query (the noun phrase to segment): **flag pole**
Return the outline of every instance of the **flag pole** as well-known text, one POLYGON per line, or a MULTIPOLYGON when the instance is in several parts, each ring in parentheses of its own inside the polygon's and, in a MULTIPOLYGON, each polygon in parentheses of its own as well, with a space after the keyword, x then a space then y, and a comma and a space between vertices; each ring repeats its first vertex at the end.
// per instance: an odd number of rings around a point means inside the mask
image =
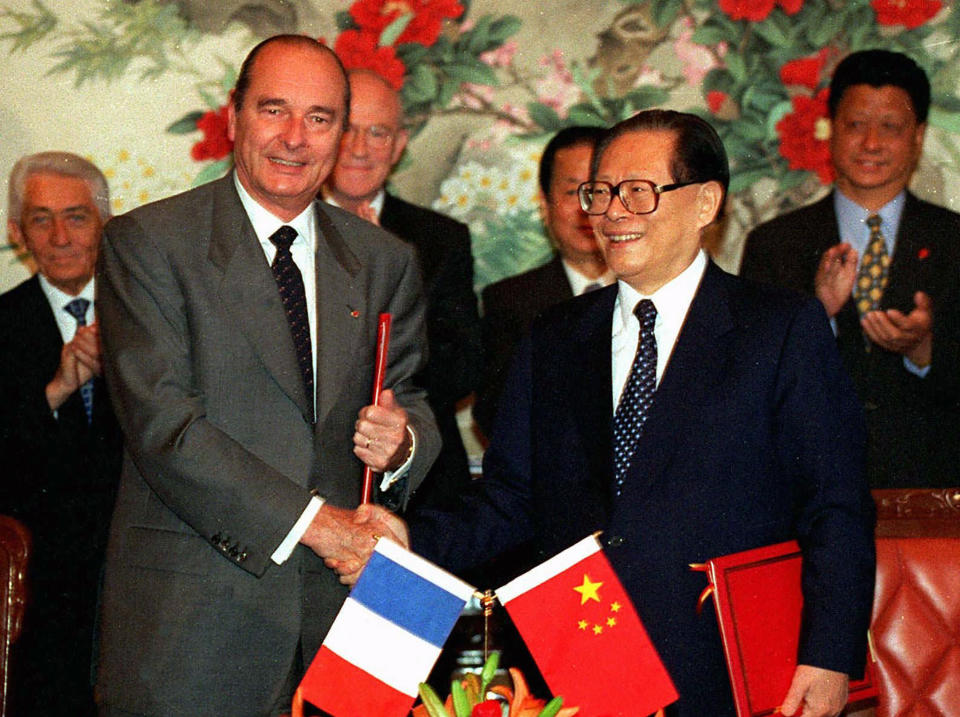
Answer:
MULTIPOLYGON (((380 313, 378 321, 378 328, 373 387, 372 392, 372 405, 379 405, 380 395, 382 390, 387 363, 387 358, 391 325, 391 313, 380 313)), ((361 504, 371 503, 373 484, 373 469, 369 466, 365 466, 363 478, 361 504)))

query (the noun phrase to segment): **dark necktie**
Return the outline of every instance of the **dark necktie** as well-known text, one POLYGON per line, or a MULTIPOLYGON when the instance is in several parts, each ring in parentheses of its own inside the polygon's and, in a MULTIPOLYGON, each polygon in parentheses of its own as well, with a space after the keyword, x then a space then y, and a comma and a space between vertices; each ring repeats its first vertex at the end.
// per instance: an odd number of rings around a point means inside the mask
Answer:
POLYGON ((885 238, 880 229, 882 220, 879 215, 873 214, 867 218, 866 222, 870 230, 870 235, 866 249, 863 255, 854 290, 854 297, 857 309, 861 317, 868 312, 879 309, 882 296, 886 286, 890 262, 890 257, 887 251, 885 238))
POLYGON ((657 312, 655 305, 648 299, 642 299, 633 310, 640 323, 641 329, 636 353, 627 382, 614 415, 613 434, 615 494, 621 495, 625 474, 640 439, 656 390, 657 347, 654 329, 657 312))
MULTIPOLYGON (((82 298, 78 298, 69 302, 64 308, 76 320, 78 327, 87 326, 86 313, 90 304, 89 300, 82 298)), ((93 405, 93 393, 94 389, 92 379, 84 383, 79 389, 86 415, 88 424, 92 423, 93 405)))
POLYGON ((291 255, 290 247, 297 236, 296 230, 284 224, 269 239, 278 248, 271 267, 288 320, 298 362, 302 375, 308 402, 313 412, 314 390, 313 364, 311 334, 307 311, 305 288, 301 274, 291 255))

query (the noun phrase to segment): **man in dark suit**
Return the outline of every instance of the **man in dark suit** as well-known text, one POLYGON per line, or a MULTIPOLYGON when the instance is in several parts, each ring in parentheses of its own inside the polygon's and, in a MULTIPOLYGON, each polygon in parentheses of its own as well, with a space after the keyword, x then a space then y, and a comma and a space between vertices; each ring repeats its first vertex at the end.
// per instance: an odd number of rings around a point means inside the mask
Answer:
POLYGON ((544 265, 487 286, 482 293, 483 315, 482 323, 484 366, 483 379, 473 411, 474 418, 483 432, 489 435, 509 366, 517 345, 534 318, 546 308, 583 292, 613 283, 614 277, 608 270, 599 251, 587 216, 582 210, 576 195, 577 187, 589 178, 589 167, 594 144, 602 129, 598 127, 569 127, 558 132, 544 148, 539 165, 539 207, 546 232, 556 252, 555 256, 544 265))
POLYGON ((430 472, 411 502, 418 505, 452 506, 470 479, 468 459, 456 418, 457 403, 469 396, 477 385, 482 364, 479 316, 473 286, 473 265, 469 232, 467 226, 436 212, 408 203, 385 190, 391 171, 401 157, 408 139, 399 94, 381 77, 367 70, 350 71, 350 122, 342 140, 338 160, 323 189, 327 201, 374 222, 415 247, 423 278, 427 309, 428 361, 418 380, 425 388, 443 440, 442 450, 430 472))
POLYGON ((13 243, 31 254, 39 273, 0 297, 0 455, 4 464, 4 477, 0 484, 0 512, 20 518, 31 532, 32 548, 28 573, 29 598, 23 633, 12 653, 10 714, 14 715, 94 715, 91 664, 98 585, 120 465, 121 437, 101 376, 99 329, 94 317, 94 269, 104 222, 111 216, 106 178, 92 163, 66 152, 45 152, 20 158, 11 173, 8 229, 13 243))
POLYGON ((820 298, 833 322, 840 351, 864 406, 869 434, 867 473, 872 488, 957 486, 960 470, 957 439, 960 427, 960 215, 921 200, 906 189, 921 154, 931 91, 924 71, 904 55, 884 50, 870 50, 852 54, 838 65, 831 83, 829 106, 832 127, 830 145, 836 180, 834 191, 824 199, 759 226, 747 238, 740 274, 798 290, 820 298), (876 252, 872 251, 871 218, 878 217, 876 252), (869 279, 863 275, 877 265, 873 300, 869 279))
POLYGON ((696 614, 697 598, 706 581, 688 565, 726 554, 797 538, 803 551, 804 624, 795 676, 783 703, 783 713, 811 717, 837 714, 844 704, 849 676, 858 677, 863 670, 874 580, 872 504, 862 473, 864 431, 857 399, 843 368, 821 305, 812 299, 730 276, 711 263, 700 245, 702 232, 721 211, 729 178, 726 155, 717 133, 704 120, 689 114, 652 109, 608 129, 597 143, 590 180, 579 191, 608 266, 617 274, 618 284, 552 307, 538 318, 518 351, 484 463, 484 474, 458 513, 420 511, 410 522, 412 549, 455 571, 532 538, 540 561, 601 529, 607 552, 681 695, 666 714, 686 717, 735 714, 713 611, 696 614))
POLYGON ((354 525, 352 509, 359 503, 364 464, 384 475, 383 487, 405 472, 409 491, 420 483, 438 451, 439 437, 423 393, 411 382, 422 363, 424 309, 414 251, 368 222, 314 200, 334 162, 347 115, 348 80, 331 50, 306 36, 277 36, 258 45, 244 61, 229 108, 229 136, 234 142, 235 171, 225 178, 113 219, 106 227, 98 283, 106 373, 125 438, 125 458, 107 554, 98 688, 102 715, 249 717, 287 713, 292 693, 348 592, 322 559, 369 555, 378 535, 389 534, 385 525, 354 525), (370 407, 378 314, 392 313, 393 330, 381 404, 370 407))

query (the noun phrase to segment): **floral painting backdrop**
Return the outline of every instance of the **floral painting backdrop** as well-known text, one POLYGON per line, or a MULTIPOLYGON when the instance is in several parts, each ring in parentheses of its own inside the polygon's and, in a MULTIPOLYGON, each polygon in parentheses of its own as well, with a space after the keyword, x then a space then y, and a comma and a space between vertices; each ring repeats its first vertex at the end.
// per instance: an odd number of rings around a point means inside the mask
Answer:
MULTIPOLYGON (((45 149, 68 149, 89 157, 108 173, 116 213, 221 175, 230 163, 224 106, 244 54, 261 37, 278 32, 303 32, 321 38, 338 52, 347 66, 373 68, 401 91, 413 138, 393 185, 398 194, 468 222, 472 231, 477 288, 542 262, 550 253, 535 206, 537 161, 545 141, 558 129, 573 124, 608 125, 647 107, 666 106, 703 114, 717 126, 730 154, 733 176, 727 225, 710 239, 710 249, 724 267, 736 270, 745 231, 770 216, 814 199, 832 180, 827 146, 826 87, 834 65, 851 50, 880 46, 905 52, 928 71, 934 86, 933 111, 916 190, 933 201, 960 209, 960 89, 960 12, 941 0, 365 0, 0 0, 0 128, 0 171, 5 179, 18 155, 45 149)), ((30 265, 9 250, 0 254, 0 291, 26 276, 30 265)))

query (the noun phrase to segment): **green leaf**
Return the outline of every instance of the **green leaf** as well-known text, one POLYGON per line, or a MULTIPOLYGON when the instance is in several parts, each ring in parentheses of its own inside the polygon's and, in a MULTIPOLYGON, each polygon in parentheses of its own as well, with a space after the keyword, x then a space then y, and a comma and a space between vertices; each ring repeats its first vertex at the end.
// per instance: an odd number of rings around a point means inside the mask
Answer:
POLYGON ((501 45, 510 37, 517 33, 522 28, 522 21, 514 15, 506 15, 497 19, 491 24, 489 32, 489 40, 497 46, 501 45))
POLYGON ((411 11, 400 15, 387 25, 381 33, 378 43, 379 48, 393 45, 397 39, 403 32, 415 16, 411 11))
POLYGON ((204 114, 199 111, 195 111, 187 114, 167 127, 166 132, 179 135, 188 134, 197 131, 196 123, 204 114))
POLYGON ((657 2, 652 3, 652 17, 653 21, 658 28, 662 28, 667 27, 673 23, 681 10, 685 10, 683 2, 678 2, 675 0, 660 0, 657 2))
POLYGON ((559 116, 553 108, 538 102, 529 102, 527 106, 532 121, 544 130, 548 132, 555 132, 562 128, 563 124, 559 116))
POLYGON ((537 717, 555 717, 559 712, 563 704, 563 698, 559 696, 555 697, 546 704, 537 717))
POLYGON ((492 68, 479 61, 472 62, 460 60, 454 63, 444 66, 443 70, 448 77, 464 82, 492 86, 497 86, 499 82, 492 68))
POLYGON ((481 674, 481 680, 480 697, 483 698, 486 694, 487 689, 494 677, 499 666, 500 656, 500 652, 492 652, 488 657, 483 667, 481 674))
POLYGON ((735 174, 731 179, 729 189, 729 194, 736 194, 744 191, 758 181, 769 176, 770 172, 767 170, 754 170, 735 174))
POLYGON ((458 680, 453 680, 451 684, 451 696, 452 704, 454 709, 455 717, 470 717, 472 706, 463 688, 458 680))
POLYGON ((13 41, 11 52, 24 51, 34 44, 41 41, 54 30, 57 24, 57 17, 39 0, 33 0, 32 5, 36 13, 19 12, 6 8, 0 14, 0 18, 8 18, 19 26, 18 30, 0 34, 0 39, 9 39, 13 41))
POLYGON ((928 116, 928 122, 929 124, 954 133, 960 133, 960 113, 953 111, 946 111, 938 107, 931 107, 928 116))
POLYGON ((402 92, 407 104, 414 104, 431 101, 437 95, 438 87, 437 79, 432 69, 426 64, 415 65, 405 81, 402 92))
POLYGON ((221 177, 231 168, 233 163, 231 155, 225 158, 209 164, 201 170, 193 180, 193 186, 198 186, 221 177))
POLYGON ((430 717, 450 717, 439 697, 429 684, 425 683, 419 683, 418 692, 422 703, 430 717))
POLYGON ((461 83, 455 80, 448 78, 441 83, 439 91, 437 95, 436 103, 438 108, 444 108, 449 105, 453 97, 460 90, 461 83))
POLYGON ((486 14, 478 20, 472 30, 467 33, 465 38, 461 38, 461 42, 464 46, 467 52, 474 55, 481 53, 487 49, 489 40, 489 29, 492 22, 492 16, 486 14))
POLYGON ((724 59, 726 67, 729 72, 736 82, 743 82, 747 81, 747 69, 743 58, 734 52, 728 52, 724 59))
POLYGON ((634 90, 628 93, 624 98, 637 109, 645 109, 665 104, 669 102, 670 96, 668 91, 661 87, 645 86, 634 90))
POLYGON ((352 29, 356 27, 352 17, 348 11, 344 10, 336 12, 334 18, 337 29, 341 32, 348 29, 352 29))
POLYGON ((597 126, 604 127, 607 123, 606 119, 598 113, 591 105, 583 104, 579 104, 569 108, 567 119, 571 125, 588 126, 597 126))
POLYGON ((933 95, 931 99, 932 106, 942 111, 953 113, 960 112, 960 98, 949 94, 938 94, 933 95))

